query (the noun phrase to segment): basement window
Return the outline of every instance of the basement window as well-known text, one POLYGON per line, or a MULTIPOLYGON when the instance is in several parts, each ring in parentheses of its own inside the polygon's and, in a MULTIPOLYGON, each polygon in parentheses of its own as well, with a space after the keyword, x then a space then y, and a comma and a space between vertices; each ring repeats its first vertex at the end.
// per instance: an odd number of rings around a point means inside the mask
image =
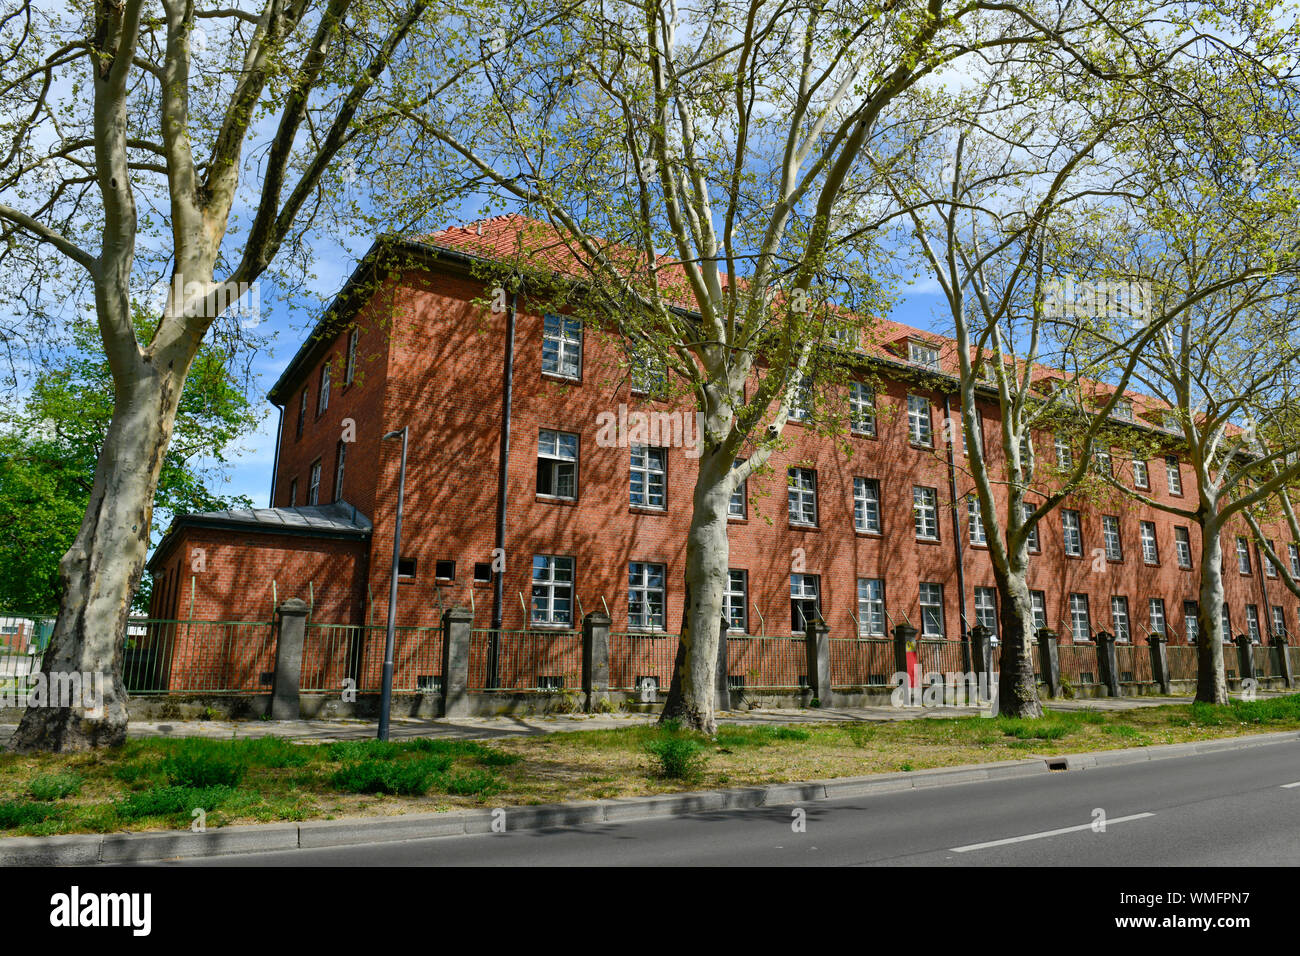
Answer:
POLYGON ((445 581, 454 581, 455 577, 455 561, 442 559, 435 562, 435 576, 436 580, 445 581))
POLYGON ((491 583, 492 579, 492 571, 490 562, 477 562, 474 564, 473 579, 475 584, 484 584, 491 583))
POLYGON ((399 558, 398 565, 398 575, 399 579, 413 579, 416 575, 416 559, 412 557, 399 558))

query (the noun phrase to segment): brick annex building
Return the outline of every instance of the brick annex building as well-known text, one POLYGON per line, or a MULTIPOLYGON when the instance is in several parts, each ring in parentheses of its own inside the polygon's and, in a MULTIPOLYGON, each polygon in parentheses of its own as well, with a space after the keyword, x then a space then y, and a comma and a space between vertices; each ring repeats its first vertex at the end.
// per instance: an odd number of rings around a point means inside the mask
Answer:
MULTIPOLYGON (((477 627, 572 629, 584 613, 607 606, 616 631, 677 630, 682 616, 685 535, 690 515, 695 464, 683 447, 603 447, 597 440, 601 412, 672 409, 633 387, 625 349, 611 334, 532 308, 525 297, 496 313, 477 264, 514 251, 528 220, 508 215, 414 240, 384 240, 372 249, 269 394, 282 413, 270 509, 178 517, 148 566, 154 577, 152 618, 265 622, 284 598, 301 597, 321 624, 383 624, 387 607, 401 443, 381 436, 407 425, 410 436, 397 623, 435 626, 443 608, 474 607, 477 627), (499 547, 505 570, 493 573, 493 553, 499 547)), ((788 444, 732 503, 729 613, 736 632, 790 636, 815 605, 836 636, 884 635, 895 621, 919 625, 924 636, 961 637, 969 623, 997 624, 994 582, 959 445, 947 447, 943 422, 958 405, 953 341, 884 321, 862 354, 880 388, 851 387, 836 397, 853 409, 848 445, 790 421, 788 444)), ((1039 624, 1059 631, 1062 643, 1083 643, 1103 629, 1138 643, 1154 630, 1178 645, 1194 638, 1200 543, 1196 527, 1117 493, 1109 505, 1094 498, 1069 501, 1041 523, 1030 577, 1039 624), (1093 549, 1105 550, 1101 572, 1093 549)), ((1229 631, 1266 639, 1300 626, 1300 609, 1253 545, 1244 524, 1223 542, 1229 631)), ((1160 409, 1131 393, 1117 411, 1123 426, 1164 442, 1162 454, 1135 462, 1131 449, 1111 448, 1114 473, 1157 500, 1195 500, 1194 476, 1181 460, 1160 409)), ((1049 433, 1035 436, 1039 475, 1048 475, 1074 452, 1049 433)), ((1001 446, 996 398, 989 392, 979 423, 995 475, 1001 446)), ((1281 550, 1300 571, 1300 553, 1293 544, 1281 550)))

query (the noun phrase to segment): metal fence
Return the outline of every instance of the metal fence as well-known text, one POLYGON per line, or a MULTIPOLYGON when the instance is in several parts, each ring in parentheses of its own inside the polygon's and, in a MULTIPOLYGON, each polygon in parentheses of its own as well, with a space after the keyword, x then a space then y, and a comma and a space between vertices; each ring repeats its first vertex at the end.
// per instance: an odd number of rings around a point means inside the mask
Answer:
POLYGON ((520 630, 475 628, 470 633, 469 689, 474 690, 559 690, 581 689, 582 647, 581 633, 574 630, 520 630))
POLYGON ((1085 685, 1098 684, 1100 680, 1096 646, 1089 644, 1064 644, 1058 646, 1058 659, 1061 678, 1075 685, 1085 685))
POLYGON ((275 627, 269 622, 227 622, 135 619, 128 623, 123 675, 127 692, 133 695, 180 693, 241 694, 268 692, 272 687, 275 665, 275 627))
POLYGON ((53 630, 54 618, 35 614, 14 613, 0 616, 0 691, 11 690, 16 691, 25 690, 27 685, 26 677, 39 670, 42 655, 53 630))
MULTIPOLYGON (((300 688, 304 693, 331 693, 347 687, 363 692, 377 692, 381 689, 386 636, 386 626, 361 626, 312 624, 307 626, 304 641, 300 688)), ((394 653, 393 690, 405 692, 433 692, 441 690, 443 633, 439 626, 395 626, 394 631, 394 653)))
POLYGON ((734 689, 784 689, 808 686, 807 675, 807 645, 804 636, 781 637, 777 636, 729 635, 727 648, 728 658, 728 679, 734 689))
POLYGON ((888 638, 831 638, 829 642, 830 670, 832 687, 884 686, 889 684, 891 676, 897 670, 893 640, 888 638))
POLYGON ((1166 645, 1166 658, 1171 680, 1197 680, 1197 645, 1171 645, 1166 645))
POLYGON ((1116 654, 1116 662, 1120 683, 1154 683, 1154 675, 1151 662, 1151 654, 1149 645, 1137 645, 1117 642, 1115 646, 1116 654))
POLYGON ((611 690, 630 691, 642 687, 645 679, 651 679, 658 690, 666 690, 670 685, 680 638, 677 634, 655 633, 611 632, 609 636, 609 677, 611 690))

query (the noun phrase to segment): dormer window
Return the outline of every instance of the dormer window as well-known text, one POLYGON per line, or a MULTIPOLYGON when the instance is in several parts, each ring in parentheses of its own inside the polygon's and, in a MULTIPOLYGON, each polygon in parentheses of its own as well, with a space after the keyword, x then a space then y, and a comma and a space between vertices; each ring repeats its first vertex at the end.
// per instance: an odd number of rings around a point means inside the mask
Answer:
POLYGON ((937 348, 915 340, 909 340, 908 347, 908 353, 909 361, 920 366, 932 369, 938 369, 939 363, 939 352, 937 348))
POLYGON ((1115 419, 1123 421, 1133 421, 1133 409, 1132 402, 1126 399, 1122 399, 1117 401, 1112 410, 1111 415, 1115 419))

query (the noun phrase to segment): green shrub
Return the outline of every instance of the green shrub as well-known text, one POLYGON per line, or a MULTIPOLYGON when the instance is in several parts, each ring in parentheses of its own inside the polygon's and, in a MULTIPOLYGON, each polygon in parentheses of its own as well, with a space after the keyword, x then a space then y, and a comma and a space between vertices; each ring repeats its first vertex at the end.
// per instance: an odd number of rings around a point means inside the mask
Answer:
POLYGON ((438 779, 439 788, 450 794, 469 796, 487 796, 500 790, 501 786, 495 775, 488 771, 480 769, 473 769, 460 773, 443 775, 438 779))
POLYGON ((161 769, 171 786, 185 788, 236 787, 243 778, 246 768, 242 755, 227 742, 198 739, 186 739, 161 762, 161 769))
POLYGON ((238 752, 247 765, 270 769, 276 769, 302 766, 311 761, 314 748, 294 743, 284 738, 270 736, 239 741, 238 752))
POLYGON ((28 794, 32 799, 40 801, 51 801, 78 794, 83 783, 83 778, 75 773, 62 773, 38 776, 29 783, 28 794))
POLYGON ((230 799, 236 792, 233 787, 224 785, 206 786, 207 787, 167 786, 155 787, 129 795, 114 803, 117 813, 125 820, 136 820, 156 816, 189 816, 196 807, 210 812, 230 799))
POLYGON ((38 823, 61 816, 64 811, 64 807, 54 806, 45 802, 36 802, 25 800, 0 801, 0 830, 17 828, 38 823))
POLYGON ((451 758, 446 756, 421 756, 405 760, 373 759, 344 765, 331 776, 331 783, 334 788, 345 792, 421 795, 428 791, 436 779, 450 766, 451 758))
POLYGON ((686 779, 695 775, 701 767, 705 758, 701 742, 691 737, 678 734, 670 734, 646 741, 644 750, 657 761, 656 771, 659 776, 669 779, 686 779))
POLYGON ((806 741, 810 739, 812 735, 810 731, 801 728, 789 726, 779 726, 772 729, 772 735, 776 740, 795 741, 806 741))

